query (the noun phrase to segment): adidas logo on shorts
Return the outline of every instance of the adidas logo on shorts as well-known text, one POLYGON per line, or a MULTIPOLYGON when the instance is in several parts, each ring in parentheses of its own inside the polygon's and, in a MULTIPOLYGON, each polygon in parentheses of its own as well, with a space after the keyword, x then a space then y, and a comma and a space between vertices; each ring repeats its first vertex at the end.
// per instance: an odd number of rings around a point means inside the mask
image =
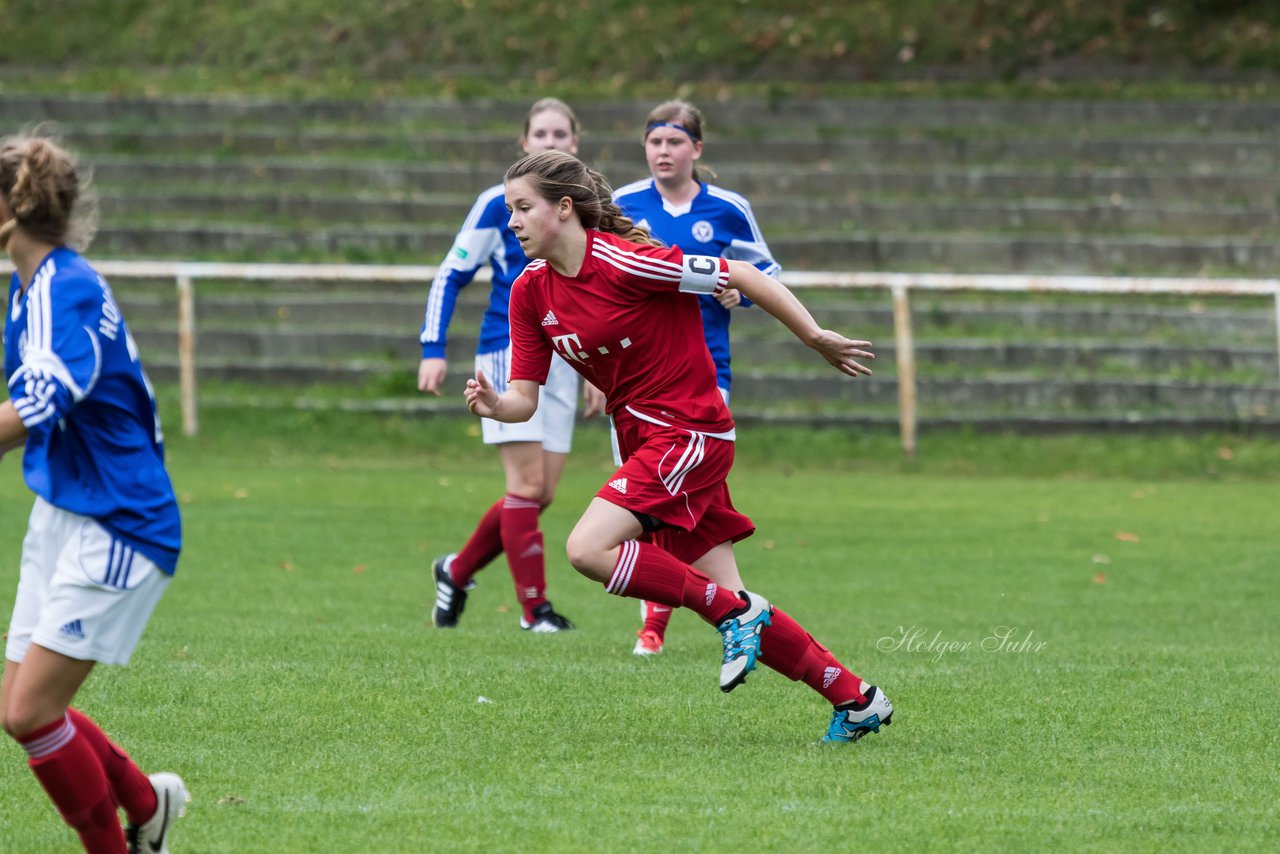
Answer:
POLYGON ((837 679, 841 672, 841 668, 829 666, 825 668, 823 676, 823 688, 826 689, 837 679))
POLYGON ((78 618, 67 623, 60 627, 59 633, 78 640, 83 640, 85 637, 81 622, 78 618))
POLYGON ((545 327, 555 325, 559 325, 559 322, 552 311, 549 310, 540 324, 545 327))
POLYGON ((627 494, 627 479, 625 478, 618 478, 612 481, 610 481, 608 485, 622 494, 627 494))

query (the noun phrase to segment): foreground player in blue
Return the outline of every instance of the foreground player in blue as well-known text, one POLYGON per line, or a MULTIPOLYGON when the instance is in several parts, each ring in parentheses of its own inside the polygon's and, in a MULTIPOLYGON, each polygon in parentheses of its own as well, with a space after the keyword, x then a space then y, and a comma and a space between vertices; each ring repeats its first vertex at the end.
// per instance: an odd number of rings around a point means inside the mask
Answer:
POLYGON ((4 729, 27 751, 30 768, 88 852, 167 851, 168 830, 190 800, 182 780, 171 772, 147 776, 89 717, 69 705, 96 663, 126 665, 154 608, 175 572, 181 541, 179 510, 163 460, 163 445, 154 399, 133 341, 107 283, 68 244, 73 230, 92 230, 77 209, 80 185, 73 158, 53 141, 39 136, 18 136, 0 142, 0 241, 16 268, 10 283, 4 331, 4 365, 10 399, 0 403, 0 455, 22 446, 23 477, 36 496, 22 550, 19 585, 7 639, 0 699, 4 729), (123 809, 129 826, 121 828, 118 809, 123 809))
MULTIPOLYGON (((644 152, 652 177, 623 186, 614 193, 614 200, 627 216, 667 246, 678 246, 687 253, 745 261, 775 279, 780 271, 758 227, 751 206, 743 196, 703 181, 696 165, 703 152, 703 118, 699 109, 685 100, 673 100, 657 105, 645 120, 644 152)), ((731 385, 730 308, 752 304, 735 289, 725 289, 720 295, 698 294, 706 342, 715 366, 717 387, 728 405, 731 385)), ((637 655, 653 655, 661 652, 672 609, 658 603, 642 602, 642 623, 633 652, 637 655)))

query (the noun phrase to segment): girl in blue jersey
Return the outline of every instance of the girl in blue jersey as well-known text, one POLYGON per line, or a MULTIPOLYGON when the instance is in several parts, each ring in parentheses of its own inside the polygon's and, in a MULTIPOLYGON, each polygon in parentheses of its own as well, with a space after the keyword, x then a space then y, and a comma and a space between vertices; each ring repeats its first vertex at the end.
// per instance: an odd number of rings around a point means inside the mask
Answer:
MULTIPOLYGON (((645 121, 644 152, 652 177, 618 188, 613 198, 626 215, 668 246, 677 246, 688 252, 745 261, 776 278, 780 268, 765 242, 746 198, 703 181, 695 167, 703 151, 702 113, 688 101, 674 100, 655 106, 645 121)), ((705 339, 715 364, 717 384, 725 402, 729 403, 731 381, 729 331, 732 307, 751 305, 737 290, 727 289, 718 296, 699 294, 705 339)), ((671 609, 655 603, 642 602, 642 624, 633 652, 639 656, 661 653, 671 609)))
POLYGON ((0 242, 14 264, 4 326, 4 368, 10 399, 0 403, 0 454, 21 447, 24 479, 36 497, 22 549, 19 583, 7 639, 0 697, 4 729, 27 751, 30 767, 66 822, 76 830, 87 852, 164 851, 171 822, 184 811, 188 796, 182 780, 171 772, 148 776, 83 713, 69 705, 96 663, 126 664, 156 604, 175 571, 181 543, 179 511, 163 459, 163 446, 154 399, 133 341, 107 283, 68 244, 74 224, 85 224, 76 207, 81 188, 73 158, 53 141, 34 135, 9 138, 0 143, 0 242), (121 828, 118 809, 123 809, 129 826, 121 828))
MULTIPOLYGON (((482 418, 483 442, 498 447, 505 474, 505 494, 485 512, 466 544, 458 552, 438 558, 432 566, 437 596, 432 615, 435 626, 447 629, 458 625, 474 575, 504 551, 522 610, 521 628, 538 632, 557 632, 573 628, 571 622, 555 611, 547 599, 543 539, 538 523, 539 514, 552 500, 571 447, 578 383, 577 374, 557 357, 547 380, 538 410, 529 422, 513 425, 482 418)), ((418 377, 418 390, 438 395, 446 374, 446 334, 460 289, 470 283, 483 265, 492 266, 491 292, 479 335, 475 366, 505 391, 510 365, 508 303, 512 284, 529 262, 510 227, 501 183, 480 194, 430 288, 421 335, 422 355, 418 377)), ((571 109, 559 99, 545 98, 532 105, 519 143, 525 153, 554 149, 577 153, 579 125, 571 109)), ((603 406, 597 391, 589 388, 587 414, 603 406)))

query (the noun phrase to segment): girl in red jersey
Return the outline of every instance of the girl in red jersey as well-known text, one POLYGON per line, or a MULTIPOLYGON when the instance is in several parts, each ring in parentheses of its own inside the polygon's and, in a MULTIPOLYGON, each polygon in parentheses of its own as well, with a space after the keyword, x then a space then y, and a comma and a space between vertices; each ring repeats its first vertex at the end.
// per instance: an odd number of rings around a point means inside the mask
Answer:
POLYGON ((821 328, 790 291, 749 264, 662 247, 621 213, 604 178, 565 152, 548 151, 524 157, 506 172, 505 193, 511 228, 532 261, 513 286, 509 313, 513 354, 508 389, 500 395, 480 370, 464 394, 472 413, 504 422, 521 422, 532 415, 553 356, 557 354, 604 394, 617 430, 623 464, 597 493, 567 539, 568 559, 578 571, 619 595, 688 608, 718 628, 724 647, 719 687, 727 693, 743 682, 759 660, 789 678, 803 681, 835 706, 824 742, 851 742, 889 722, 894 709, 882 692, 853 674, 787 614, 760 595, 743 589, 732 546, 755 531, 751 520, 734 509, 725 480, 733 461, 734 423, 716 385, 715 367, 705 344, 696 294, 735 288, 781 322, 837 369, 852 377, 871 372, 857 360, 873 358, 866 343, 821 328))

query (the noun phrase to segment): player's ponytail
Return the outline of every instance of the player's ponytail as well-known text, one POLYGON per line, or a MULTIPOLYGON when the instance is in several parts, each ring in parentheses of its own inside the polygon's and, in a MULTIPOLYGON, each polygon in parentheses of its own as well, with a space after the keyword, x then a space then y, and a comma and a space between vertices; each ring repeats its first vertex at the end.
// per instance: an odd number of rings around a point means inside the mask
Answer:
POLYGON ((571 154, 554 149, 529 155, 512 165, 506 172, 505 182, 520 178, 529 179, 537 193, 543 198, 553 203, 567 196, 573 201, 574 209, 583 227, 612 233, 639 244, 657 246, 663 245, 622 213, 612 199, 612 190, 607 180, 601 173, 588 167, 571 154))
POLYGON ((83 188, 74 157, 50 138, 35 134, 22 134, 0 140, 0 195, 12 216, 0 229, 0 246, 6 246, 18 228, 36 240, 56 246, 66 244, 82 248, 88 245, 96 228, 96 211, 91 204, 83 204, 83 188))
POLYGON ((587 172, 593 180, 599 205, 597 224, 588 227, 620 236, 629 241, 642 245, 663 246, 662 242, 653 237, 651 233, 626 216, 613 200, 613 191, 603 174, 588 167, 587 172))

